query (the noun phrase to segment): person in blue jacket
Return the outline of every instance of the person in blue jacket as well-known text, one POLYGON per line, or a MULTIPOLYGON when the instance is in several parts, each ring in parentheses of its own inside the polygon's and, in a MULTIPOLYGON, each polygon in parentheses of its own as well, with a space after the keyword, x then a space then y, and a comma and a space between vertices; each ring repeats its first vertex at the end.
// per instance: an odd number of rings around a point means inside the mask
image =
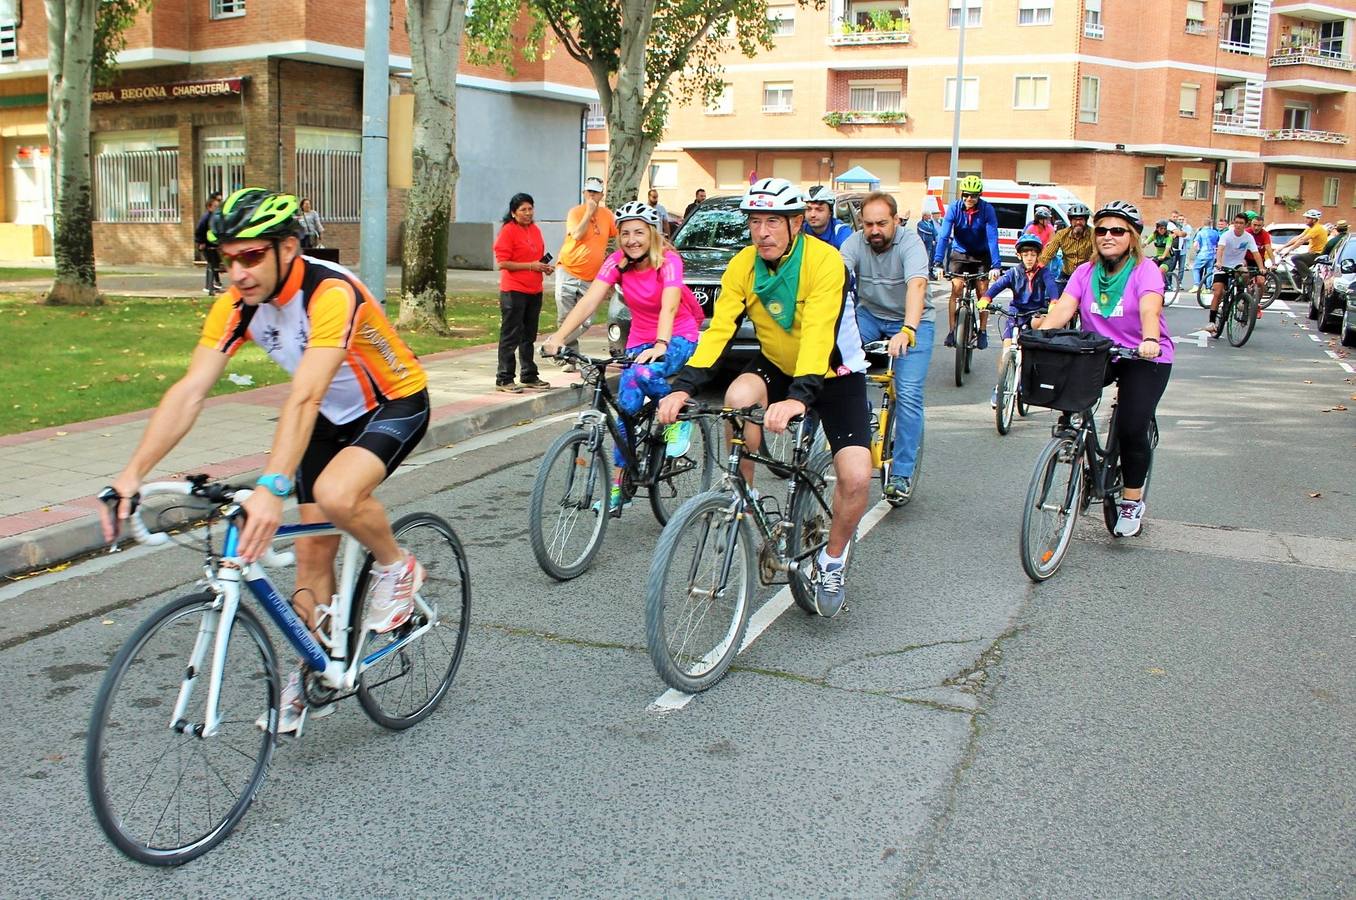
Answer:
MULTIPOLYGON (((981 294, 987 290, 990 281, 998 276, 999 256, 997 215, 992 205, 982 199, 983 183, 979 176, 969 175, 959 181, 961 199, 949 205, 942 223, 937 232, 937 245, 933 259, 934 265, 945 265, 944 271, 949 274, 988 274, 977 285, 981 294)), ((948 307, 949 330, 944 346, 955 347, 956 305, 964 287, 964 279, 953 278, 948 307)), ((982 350, 987 348, 987 314, 981 316, 977 347, 982 350)))
POLYGON ((932 197, 927 197, 925 205, 916 229, 926 248, 929 266, 928 277, 931 281, 935 276, 935 268, 932 261, 935 254, 937 242, 937 231, 938 221, 934 217, 934 213, 926 205, 932 202, 932 197))
MULTIPOLYGON (((1038 264, 1043 244, 1038 235, 1028 233, 1021 236, 1015 244, 1019 263, 1009 269, 987 289, 978 304, 981 310, 986 309, 997 295, 1008 289, 1012 292, 1012 299, 1007 311, 1020 318, 1005 320, 1002 335, 1002 342, 1005 349, 1016 339, 1018 330, 1027 325, 1039 327, 1041 316, 1056 297, 1051 295, 1047 267, 1038 264)), ((999 389, 995 386, 990 405, 996 409, 999 389)), ((998 359, 1000 377, 1003 356, 998 359)))
POLYGON ((1204 284, 1207 277, 1211 274, 1215 261, 1218 242, 1225 223, 1221 220, 1217 225, 1212 227, 1211 219, 1207 217, 1192 239, 1192 248, 1195 254, 1193 268, 1196 285, 1204 284))
POLYGON ((836 196, 829 187, 817 185, 809 189, 806 198, 804 233, 823 241, 838 249, 854 233, 852 228, 835 217, 836 196))

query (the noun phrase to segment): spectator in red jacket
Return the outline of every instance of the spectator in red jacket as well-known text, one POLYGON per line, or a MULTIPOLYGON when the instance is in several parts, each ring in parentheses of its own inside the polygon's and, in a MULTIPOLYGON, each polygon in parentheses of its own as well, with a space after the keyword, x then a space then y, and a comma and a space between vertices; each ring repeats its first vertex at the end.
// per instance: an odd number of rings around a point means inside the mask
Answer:
POLYGON ((539 390, 549 389, 551 385, 540 378, 533 355, 534 343, 538 332, 543 292, 543 276, 553 272, 541 232, 534 221, 534 200, 528 193, 517 193, 512 197, 500 231, 494 244, 494 251, 500 272, 501 331, 499 340, 496 390, 520 394, 524 388, 539 390), (515 353, 521 369, 521 383, 515 383, 515 353))

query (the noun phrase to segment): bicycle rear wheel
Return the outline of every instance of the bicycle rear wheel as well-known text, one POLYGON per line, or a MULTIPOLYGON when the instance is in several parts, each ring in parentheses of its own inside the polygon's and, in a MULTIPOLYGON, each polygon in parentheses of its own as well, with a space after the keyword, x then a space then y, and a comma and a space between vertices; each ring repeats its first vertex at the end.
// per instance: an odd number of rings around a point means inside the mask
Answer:
POLYGON ((1255 327, 1257 319, 1257 296, 1250 290, 1241 290, 1236 296, 1224 325, 1224 329, 1229 343, 1236 348, 1240 348, 1247 343, 1255 327))
POLYGON ((1208 309, 1212 301, 1212 291, 1206 288, 1205 281, 1198 281, 1195 291, 1196 300, 1199 307, 1208 309))
POLYGON ((755 584, 753 539, 747 524, 733 512, 734 499, 729 493, 714 491, 696 495, 681 506, 665 527, 655 551, 646 584, 646 631, 649 654, 658 674, 672 688, 689 693, 703 691, 723 677, 739 651, 747 627, 755 584))
POLYGON ((968 359, 970 335, 972 324, 970 319, 968 305, 958 303, 955 336, 955 346, 954 375, 956 387, 963 387, 965 375, 969 370, 968 359))
POLYGON ((602 440, 590 451, 591 432, 576 427, 558 438, 544 455, 530 495, 528 529, 531 546, 540 567, 552 578, 563 581, 576 577, 587 569, 601 546, 608 522, 610 478, 602 440))
POLYGON ((687 451, 680 457, 669 457, 662 429, 654 432, 651 436, 649 470, 651 477, 648 489, 651 508, 660 525, 665 525, 681 504, 691 497, 711 489, 714 478, 718 448, 715 425, 709 417, 691 420, 691 440, 687 451))
MULTIPOLYGON (((1115 527, 1118 517, 1118 506, 1124 494, 1124 478, 1119 454, 1109 455, 1106 462, 1109 471, 1114 471, 1113 490, 1107 492, 1103 499, 1104 522, 1109 534, 1115 537, 1115 527)), ((1159 435, 1156 418, 1151 418, 1149 426, 1149 440, 1151 452, 1148 470, 1142 487, 1143 491, 1142 500, 1147 502, 1153 467, 1153 452, 1158 445, 1159 435)))
MULTIPOLYGON (((824 500, 824 506, 818 502, 810 485, 803 480, 798 484, 791 502, 791 530, 788 542, 789 555, 799 563, 794 572, 789 574, 788 581, 794 601, 806 613, 817 615, 818 609, 815 603, 815 587, 807 575, 814 564, 814 558, 827 543, 832 523, 834 493, 836 482, 831 453, 822 449, 812 455, 806 466, 808 478, 814 479, 824 500)), ((855 538, 849 544, 845 560, 849 562, 855 543, 855 538)))
POLYGON ((1078 515, 1082 508, 1085 486, 1082 459, 1076 452, 1076 442, 1069 436, 1057 436, 1048 443, 1039 457, 1028 489, 1021 527, 1021 559, 1024 571, 1032 581, 1040 582, 1052 577, 1061 565, 1070 543, 1078 515))
POLYGON ((1268 272, 1265 278, 1265 282, 1260 302, 1260 309, 1268 309, 1279 296, 1280 292, 1280 285, 1279 278, 1274 270, 1268 272))
POLYGON ((995 413, 995 422, 998 433, 1003 436, 1009 433, 1017 404, 1017 375, 1014 355, 1005 352, 998 380, 995 413))
MULTIPOLYGON (((458 537, 446 521, 431 513, 413 513, 398 520, 392 528, 398 543, 414 555, 425 570, 425 581, 416 595, 415 610, 405 624, 383 635, 368 634, 360 649, 365 664, 357 682, 357 697, 364 711, 375 723, 391 730, 404 730, 425 719, 442 701, 454 679, 462 657, 469 628, 471 599, 469 568, 458 537)), ((373 560, 369 554, 354 605, 355 622, 361 623, 365 612, 367 572, 373 560)))
POLYGON ((207 698, 211 643, 197 672, 188 665, 197 640, 210 640, 221 619, 214 594, 204 593, 176 599, 153 614, 126 641, 107 671, 94 704, 86 744, 85 772, 88 793, 98 823, 111 842, 129 858, 151 865, 180 865, 208 852, 228 836, 246 812, 265 779, 276 736, 276 713, 281 689, 276 658, 262 625, 251 610, 240 606, 234 620, 222 678, 219 711, 223 721, 213 737, 202 736, 207 698), (191 690, 189 703, 178 723, 169 721, 181 691, 191 690), (261 713, 270 724, 267 730, 255 726, 261 713))

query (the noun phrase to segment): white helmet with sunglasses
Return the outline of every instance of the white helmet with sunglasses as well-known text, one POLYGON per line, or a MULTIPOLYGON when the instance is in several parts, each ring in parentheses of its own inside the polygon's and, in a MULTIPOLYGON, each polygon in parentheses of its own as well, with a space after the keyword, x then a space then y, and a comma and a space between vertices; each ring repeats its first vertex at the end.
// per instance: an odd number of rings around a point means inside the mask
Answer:
POLYGON ((1113 200, 1098 209, 1093 218, 1094 223, 1098 222, 1104 218, 1115 217, 1128 222, 1136 233, 1142 232, 1143 226, 1143 221, 1138 207, 1126 201, 1113 200))

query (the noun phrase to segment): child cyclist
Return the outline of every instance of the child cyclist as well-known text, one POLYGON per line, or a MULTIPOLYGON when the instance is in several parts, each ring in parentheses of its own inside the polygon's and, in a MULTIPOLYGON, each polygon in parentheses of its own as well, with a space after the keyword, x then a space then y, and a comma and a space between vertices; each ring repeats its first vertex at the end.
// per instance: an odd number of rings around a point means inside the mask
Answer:
MULTIPOLYGON (((1006 320, 1001 333, 1005 352, 1016 338, 1018 329, 1028 323, 1039 328, 1040 320, 1036 313, 1043 313, 1054 298, 1050 291, 1050 279, 1046 266, 1039 265, 1039 256, 1043 245, 1039 236, 1028 233, 1019 238, 1015 246, 1020 262, 1009 269, 987 289, 978 305, 981 310, 986 309, 997 295, 1006 290, 1011 290, 1013 298, 1008 311, 1020 318, 1006 320)), ((995 386, 990 405, 996 409, 999 389, 995 386)), ((1000 374, 1005 353, 998 356, 998 366, 1000 374)))
MULTIPOLYGON (((623 300, 632 316, 626 351, 636 362, 622 371, 619 379, 618 404, 629 416, 639 411, 647 397, 656 400, 667 395, 671 389, 667 379, 678 372, 694 352, 704 314, 698 301, 683 281, 683 263, 677 253, 666 249, 660 234, 661 220, 655 208, 634 200, 617 209, 615 218, 619 233, 619 249, 607 257, 593 283, 553 334, 546 338, 541 348, 546 355, 554 355, 592 315, 614 285, 620 285, 623 300)), ((687 421, 671 424, 666 432, 667 454, 676 458, 687 452, 692 424, 687 421)), ((610 511, 619 512, 622 502, 623 456, 615 447, 616 478, 610 495, 610 511)))

